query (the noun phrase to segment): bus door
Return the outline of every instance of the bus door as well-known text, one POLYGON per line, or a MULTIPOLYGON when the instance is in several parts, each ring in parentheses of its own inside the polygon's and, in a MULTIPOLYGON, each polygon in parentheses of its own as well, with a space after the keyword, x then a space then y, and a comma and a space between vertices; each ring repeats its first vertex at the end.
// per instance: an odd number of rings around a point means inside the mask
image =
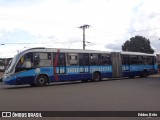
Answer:
POLYGON ((65 74, 66 72, 66 64, 65 57, 65 53, 60 53, 59 51, 55 53, 53 53, 53 63, 54 71, 54 75, 59 74, 65 74))
POLYGON ((122 64, 121 53, 119 52, 113 52, 111 53, 112 65, 112 77, 115 78, 122 77, 122 64))
POLYGON ((122 55, 122 71, 125 73, 130 72, 130 66, 129 59, 129 55, 122 55))
POLYGON ((87 53, 80 53, 79 56, 79 73, 89 73, 89 54, 87 53))
POLYGON ((158 59, 154 56, 152 56, 151 59, 152 68, 151 69, 155 71, 158 71, 159 67, 159 63, 157 62, 160 62, 156 60, 158 59))
MULTIPOLYGON (((152 61, 153 69, 156 70, 157 70, 157 66, 158 68, 157 64, 156 66, 157 60, 155 56, 153 58, 152 56, 152 61)), ((158 62, 159 62, 159 61, 158 60, 158 62)))
POLYGON ((145 68, 149 70, 154 70, 155 69, 155 65, 154 65, 156 62, 155 58, 152 56, 143 56, 144 69, 145 68))

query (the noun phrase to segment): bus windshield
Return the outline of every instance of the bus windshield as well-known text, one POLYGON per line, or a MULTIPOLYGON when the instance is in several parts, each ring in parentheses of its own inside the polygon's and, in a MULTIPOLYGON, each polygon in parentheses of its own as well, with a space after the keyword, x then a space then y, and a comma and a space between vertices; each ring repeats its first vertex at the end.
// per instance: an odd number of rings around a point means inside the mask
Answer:
POLYGON ((18 58, 16 54, 12 60, 11 59, 6 69, 5 74, 13 73, 14 67, 16 62, 18 58))

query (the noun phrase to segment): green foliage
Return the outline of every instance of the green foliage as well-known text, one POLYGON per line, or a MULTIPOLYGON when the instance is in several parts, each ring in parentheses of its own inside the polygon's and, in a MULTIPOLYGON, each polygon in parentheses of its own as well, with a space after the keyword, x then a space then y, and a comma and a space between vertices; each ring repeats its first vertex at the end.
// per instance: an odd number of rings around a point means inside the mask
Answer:
POLYGON ((155 51, 151 48, 150 44, 150 40, 145 38, 145 37, 140 36, 137 36, 130 38, 130 40, 127 40, 122 46, 122 50, 124 51, 139 52, 148 53, 153 54, 154 52, 155 51))

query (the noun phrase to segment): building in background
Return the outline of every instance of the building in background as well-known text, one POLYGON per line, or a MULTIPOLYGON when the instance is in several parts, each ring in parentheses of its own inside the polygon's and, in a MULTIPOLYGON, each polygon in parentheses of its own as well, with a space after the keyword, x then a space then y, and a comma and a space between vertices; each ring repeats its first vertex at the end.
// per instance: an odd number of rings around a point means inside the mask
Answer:
POLYGON ((1 79, 5 70, 9 63, 12 58, 0 58, 0 79, 1 79))

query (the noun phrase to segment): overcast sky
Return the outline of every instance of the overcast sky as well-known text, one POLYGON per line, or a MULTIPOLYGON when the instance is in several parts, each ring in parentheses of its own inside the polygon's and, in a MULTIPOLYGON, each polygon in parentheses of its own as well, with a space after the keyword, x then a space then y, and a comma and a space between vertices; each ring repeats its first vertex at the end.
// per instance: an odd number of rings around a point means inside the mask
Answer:
POLYGON ((160 52, 160 11, 160 0, 0 0, 0 44, 6 44, 4 45, 0 45, 0 57, 5 57, 12 56, 18 52, 31 47, 42 47, 71 48, 75 48, 82 49, 82 29, 78 28, 80 26, 86 24, 91 25, 86 31, 86 41, 91 43, 86 43, 86 49, 106 50, 117 51, 121 51, 121 47, 123 43, 136 35, 140 35, 150 39, 152 48, 154 49, 156 53, 160 52))

